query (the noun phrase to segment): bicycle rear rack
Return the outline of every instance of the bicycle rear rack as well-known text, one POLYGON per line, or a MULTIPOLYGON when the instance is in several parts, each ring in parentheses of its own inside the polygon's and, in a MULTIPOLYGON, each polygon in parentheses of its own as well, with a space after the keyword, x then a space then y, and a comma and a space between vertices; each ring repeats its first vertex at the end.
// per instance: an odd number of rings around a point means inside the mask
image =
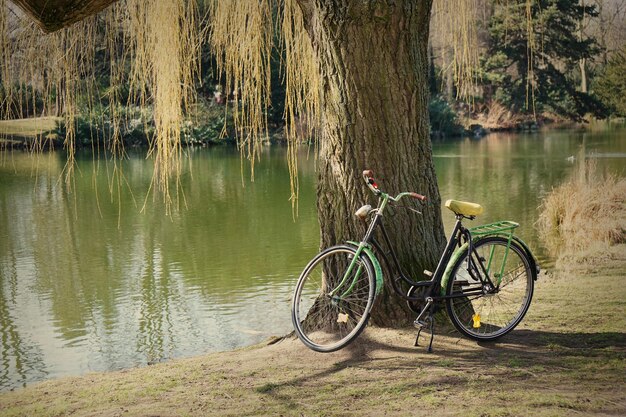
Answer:
POLYGON ((505 234, 512 235, 515 228, 519 227, 518 223, 511 221, 500 221, 498 222, 492 223, 478 226, 468 229, 473 236, 480 236, 494 234, 505 234))

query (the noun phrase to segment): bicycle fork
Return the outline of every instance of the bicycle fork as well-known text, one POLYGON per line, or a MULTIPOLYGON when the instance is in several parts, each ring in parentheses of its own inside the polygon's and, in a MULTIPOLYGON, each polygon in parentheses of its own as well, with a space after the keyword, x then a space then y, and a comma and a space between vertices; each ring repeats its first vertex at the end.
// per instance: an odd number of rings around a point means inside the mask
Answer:
POLYGON ((427 352, 432 354, 432 346, 434 335, 434 318, 431 309, 434 301, 432 297, 426 297, 426 304, 415 320, 413 325, 418 328, 418 332, 416 338, 414 346, 419 346, 419 342, 418 344, 420 334, 423 328, 429 325, 430 336, 430 340, 427 352), (426 318, 424 320, 424 315, 428 314, 426 318))

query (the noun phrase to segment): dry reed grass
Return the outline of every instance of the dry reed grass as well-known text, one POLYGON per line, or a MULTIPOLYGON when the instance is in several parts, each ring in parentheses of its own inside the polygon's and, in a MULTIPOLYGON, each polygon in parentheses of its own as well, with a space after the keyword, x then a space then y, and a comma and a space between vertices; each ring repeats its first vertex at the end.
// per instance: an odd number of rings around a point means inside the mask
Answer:
POLYGON ((598 174, 595 160, 586 160, 582 160, 571 178, 552 191, 544 200, 540 208, 541 212, 537 224, 541 236, 548 248, 557 259, 557 267, 567 269, 568 264, 584 264, 592 266, 612 258, 624 258, 626 254, 625 248, 626 238, 626 178, 608 175, 604 176, 598 174))
POLYGON ((513 128, 523 119, 518 115, 512 112, 510 108, 508 108, 496 101, 492 101, 488 106, 486 113, 479 120, 483 127, 489 129, 502 129, 513 128))

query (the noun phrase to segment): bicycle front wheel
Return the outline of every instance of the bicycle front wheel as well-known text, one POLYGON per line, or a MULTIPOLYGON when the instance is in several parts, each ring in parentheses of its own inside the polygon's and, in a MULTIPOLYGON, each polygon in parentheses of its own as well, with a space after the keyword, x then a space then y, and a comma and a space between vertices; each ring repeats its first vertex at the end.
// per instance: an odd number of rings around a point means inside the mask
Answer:
POLYGON ((468 262, 468 251, 457 260, 447 284, 446 294, 454 297, 446 299, 446 306, 449 317, 456 328, 463 334, 473 339, 484 341, 494 340, 506 334, 515 328, 523 318, 529 308, 533 294, 534 282, 529 261, 524 250, 514 241, 509 243, 508 239, 494 236, 481 239, 476 242, 468 262))
POLYGON ((341 349, 355 339, 366 326, 375 296, 375 277, 372 265, 365 255, 360 255, 354 263, 356 249, 350 246, 341 245, 329 248, 321 252, 306 266, 297 283, 292 300, 292 320, 297 335, 306 346, 318 352, 331 352, 341 349))

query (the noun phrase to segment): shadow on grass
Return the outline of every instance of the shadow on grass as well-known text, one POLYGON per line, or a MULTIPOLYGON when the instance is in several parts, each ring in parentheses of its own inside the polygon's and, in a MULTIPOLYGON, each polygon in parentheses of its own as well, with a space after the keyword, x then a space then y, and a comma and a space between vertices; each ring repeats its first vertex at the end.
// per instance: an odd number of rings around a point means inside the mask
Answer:
MULTIPOLYGON (((420 346, 414 348, 412 334, 406 331, 406 345, 398 345, 386 343, 368 336, 367 331, 340 352, 342 359, 329 365, 321 365, 319 372, 314 372, 276 384, 266 391, 278 400, 291 401, 288 396, 284 397, 276 391, 283 386, 301 386, 308 383, 317 383, 348 368, 360 368, 391 372, 411 370, 426 372, 425 367, 450 368, 465 370, 474 369, 488 371, 496 367, 515 368, 529 366, 561 367, 564 360, 579 358, 581 366, 591 357, 603 360, 622 359, 626 358, 626 333, 612 332, 589 333, 579 332, 567 333, 542 331, 516 330, 495 342, 475 344, 480 348, 473 348, 473 342, 460 342, 466 339, 456 333, 445 335, 435 334, 434 352, 430 354, 426 353, 428 333, 420 339, 420 346)), ((330 354, 319 354, 325 356, 330 354)))
MULTIPOLYGON (((572 349, 603 349, 612 347, 617 348, 626 348, 626 333, 614 332, 601 332, 597 333, 591 332, 554 332, 527 330, 516 330, 503 338, 502 343, 511 343, 533 347, 548 347, 555 345, 572 349)), ((499 345, 497 341, 494 345, 499 345)))

